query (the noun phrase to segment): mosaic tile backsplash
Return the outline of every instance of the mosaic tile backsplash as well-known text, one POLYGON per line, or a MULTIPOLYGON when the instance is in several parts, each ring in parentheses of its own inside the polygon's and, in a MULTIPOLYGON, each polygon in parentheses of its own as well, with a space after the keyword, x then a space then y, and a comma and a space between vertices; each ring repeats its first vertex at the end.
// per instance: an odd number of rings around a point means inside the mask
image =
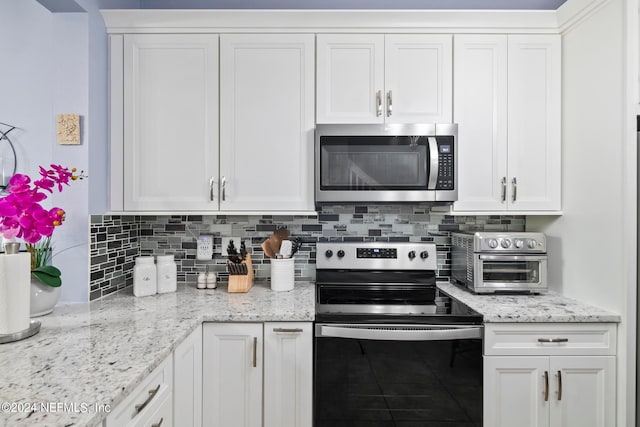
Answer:
POLYGON ((263 254, 260 244, 279 226, 286 226, 292 236, 302 237, 304 243, 295 257, 295 280, 315 280, 316 241, 421 241, 434 242, 437 246, 438 266, 437 275, 441 280, 450 277, 450 232, 460 230, 525 231, 525 216, 451 216, 441 207, 399 206, 324 206, 317 216, 268 215, 168 216, 114 216, 92 215, 91 220, 91 246, 90 299, 93 300, 133 285, 133 264, 136 256, 174 254, 178 268, 178 282, 196 283, 197 273, 207 270, 217 272, 219 280, 227 281, 226 264, 226 249, 221 248, 223 238, 238 238, 243 240, 252 256, 256 279, 268 279, 270 272, 269 258, 263 254), (203 234, 213 235, 214 253, 212 260, 202 261, 196 259, 197 237, 203 234))

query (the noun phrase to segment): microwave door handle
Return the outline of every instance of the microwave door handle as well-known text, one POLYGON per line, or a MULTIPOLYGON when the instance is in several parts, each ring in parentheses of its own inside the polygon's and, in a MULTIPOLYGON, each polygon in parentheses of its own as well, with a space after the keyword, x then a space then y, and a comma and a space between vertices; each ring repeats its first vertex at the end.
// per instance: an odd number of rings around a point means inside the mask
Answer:
POLYGON ((347 325, 337 325, 317 325, 316 334, 317 337, 331 337, 370 340, 401 341, 424 341, 447 340, 474 339, 478 339, 482 337, 483 326, 465 327, 450 327, 444 326, 436 328, 432 327, 416 328, 418 327, 406 328, 396 325, 373 325, 369 327, 354 327, 347 325))
POLYGON ((439 162, 439 155, 437 141, 435 137, 427 137, 428 143, 430 156, 429 177, 427 188, 429 190, 435 190, 438 176, 439 162))

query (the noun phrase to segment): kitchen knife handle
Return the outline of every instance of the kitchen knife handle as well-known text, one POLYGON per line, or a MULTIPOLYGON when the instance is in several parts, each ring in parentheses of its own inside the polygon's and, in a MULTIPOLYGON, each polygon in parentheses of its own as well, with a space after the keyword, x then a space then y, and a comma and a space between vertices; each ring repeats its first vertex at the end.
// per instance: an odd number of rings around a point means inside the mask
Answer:
POLYGON ((502 189, 501 198, 501 202, 504 203, 506 202, 507 181, 507 177, 503 177, 501 183, 502 189))
POLYGON ((516 202, 517 196, 517 181, 515 177, 512 180, 512 202, 516 202))
POLYGON ((561 371, 559 370, 557 371, 558 383, 558 401, 561 401, 562 399, 562 380, 561 371))
POLYGON ((257 342, 258 338, 254 336, 253 341, 253 366, 254 368, 257 367, 257 342))
POLYGON ((387 115, 389 118, 392 114, 393 107, 392 106, 392 92, 390 89, 387 94, 387 115))
POLYGON ((226 199, 226 177, 224 176, 222 176, 221 181, 221 185, 222 201, 225 201, 226 199))
POLYGON ((210 201, 214 201, 215 200, 214 193, 215 180, 214 177, 211 177, 209 181, 210 197, 210 201))
POLYGON ((376 92, 376 116, 378 117, 382 115, 382 93, 380 90, 376 92))
POLYGON ((545 402, 548 401, 549 397, 549 384, 548 371, 545 371, 544 374, 545 387, 544 394, 544 400, 545 402))

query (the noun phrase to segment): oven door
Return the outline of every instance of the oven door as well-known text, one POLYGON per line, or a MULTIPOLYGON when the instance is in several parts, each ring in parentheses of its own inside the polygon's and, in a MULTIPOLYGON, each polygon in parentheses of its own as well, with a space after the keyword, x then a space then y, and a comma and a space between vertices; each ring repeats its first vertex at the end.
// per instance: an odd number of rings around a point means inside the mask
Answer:
POLYGON ((316 324, 315 348, 314 415, 315 427, 342 426, 412 426, 439 425, 482 426, 482 325, 457 325, 337 324, 316 324))
POLYGON ((535 291, 538 290, 546 290, 547 286, 547 255, 503 255, 475 254, 474 280, 475 290, 480 291, 484 289, 512 291, 523 290, 535 291))

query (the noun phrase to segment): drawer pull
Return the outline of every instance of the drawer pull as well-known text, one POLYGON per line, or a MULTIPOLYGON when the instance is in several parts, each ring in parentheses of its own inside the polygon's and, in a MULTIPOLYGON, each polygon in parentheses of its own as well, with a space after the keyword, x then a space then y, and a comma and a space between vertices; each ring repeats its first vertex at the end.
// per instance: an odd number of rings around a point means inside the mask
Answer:
POLYGON ((257 367, 257 337, 254 337, 253 340, 253 366, 254 368, 257 367))
POLYGON ((558 401, 561 401, 562 399, 562 380, 561 371, 557 371, 558 383, 558 401))
POLYGON ((142 404, 139 404, 135 405, 136 412, 139 413, 148 405, 158 392, 160 388, 160 384, 158 384, 158 385, 155 389, 151 390, 148 391, 149 396, 147 398, 142 404))
POLYGON ((302 333, 303 331, 303 329, 299 328, 273 328, 273 331, 276 333, 302 333))
POLYGON ((151 425, 151 427, 161 427, 161 426, 163 422, 164 418, 161 418, 159 422, 151 425))
POLYGON ((538 342, 543 343, 562 343, 567 342, 570 340, 567 338, 538 338, 538 342))
POLYGON ((548 371, 545 371, 544 376, 545 385, 544 396, 544 400, 545 402, 548 401, 549 397, 549 384, 548 371))

